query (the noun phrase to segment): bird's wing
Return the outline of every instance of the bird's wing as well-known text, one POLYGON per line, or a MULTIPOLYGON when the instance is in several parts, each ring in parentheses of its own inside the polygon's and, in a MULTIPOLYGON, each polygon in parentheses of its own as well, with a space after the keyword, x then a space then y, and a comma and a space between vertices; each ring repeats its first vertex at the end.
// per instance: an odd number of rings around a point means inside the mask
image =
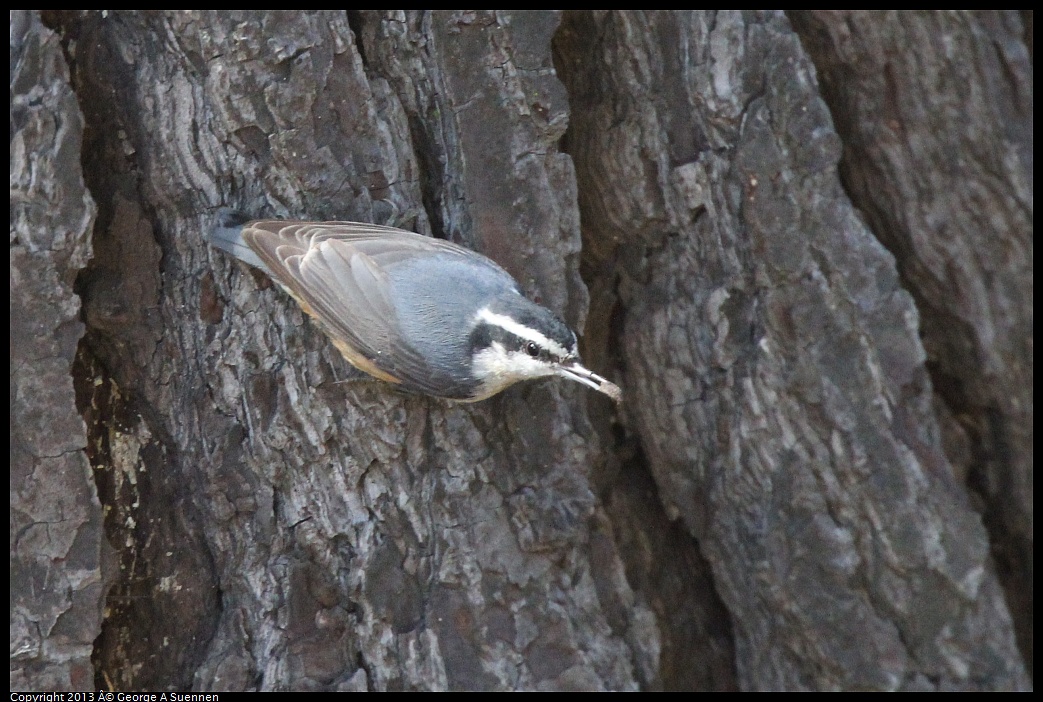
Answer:
POLYGON ((337 347, 349 362, 373 376, 438 396, 440 386, 431 368, 418 352, 403 340, 395 307, 390 299, 386 267, 420 253, 435 251, 460 256, 475 255, 451 243, 380 225, 345 222, 311 222, 255 221, 244 224, 242 238, 264 263, 284 288, 293 295, 307 313, 319 320, 337 347))

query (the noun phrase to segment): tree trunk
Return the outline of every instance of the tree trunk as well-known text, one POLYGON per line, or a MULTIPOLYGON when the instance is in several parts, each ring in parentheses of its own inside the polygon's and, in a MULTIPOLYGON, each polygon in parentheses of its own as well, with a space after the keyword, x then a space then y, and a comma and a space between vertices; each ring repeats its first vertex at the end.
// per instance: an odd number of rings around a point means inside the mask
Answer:
POLYGON ((1032 631, 1032 120, 1031 21, 1016 13, 941 13, 481 12, 89 12, 11 13, 12 690, 727 689, 1028 689, 1032 631), (483 251, 579 331, 586 364, 624 386, 622 408, 573 382, 530 381, 473 406, 399 394, 383 383, 350 381, 351 367, 279 286, 203 242, 221 206, 262 217, 390 222, 483 251))

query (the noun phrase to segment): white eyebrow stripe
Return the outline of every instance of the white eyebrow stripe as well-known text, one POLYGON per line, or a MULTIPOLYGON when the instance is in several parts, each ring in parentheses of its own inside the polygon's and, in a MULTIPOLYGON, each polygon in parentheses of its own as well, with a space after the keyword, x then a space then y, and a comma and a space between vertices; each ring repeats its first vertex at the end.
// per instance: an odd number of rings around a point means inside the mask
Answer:
POLYGON ((477 319, 499 327, 521 338, 533 341, 553 354, 563 358, 567 357, 571 354, 559 343, 547 337, 537 330, 525 326, 507 316, 492 312, 486 307, 482 307, 476 315, 477 319))

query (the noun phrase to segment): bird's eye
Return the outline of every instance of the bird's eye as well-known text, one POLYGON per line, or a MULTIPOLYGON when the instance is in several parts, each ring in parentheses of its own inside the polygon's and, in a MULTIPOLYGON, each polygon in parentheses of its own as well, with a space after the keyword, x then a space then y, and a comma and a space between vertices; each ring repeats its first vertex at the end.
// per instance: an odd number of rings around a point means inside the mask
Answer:
POLYGON ((539 355, 540 349, 538 345, 534 342, 530 341, 526 343, 525 349, 528 354, 533 357, 537 357, 539 355))

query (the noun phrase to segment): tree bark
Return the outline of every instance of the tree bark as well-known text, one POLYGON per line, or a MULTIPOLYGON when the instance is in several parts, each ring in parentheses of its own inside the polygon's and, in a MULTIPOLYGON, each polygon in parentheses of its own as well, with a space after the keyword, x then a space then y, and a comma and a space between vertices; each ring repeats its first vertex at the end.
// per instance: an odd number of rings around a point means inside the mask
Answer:
POLYGON ((10 16, 11 59, 10 358, 11 425, 10 612, 11 688, 48 690, 87 689, 93 687, 92 646, 102 624, 101 607, 106 595, 102 580, 103 533, 101 507, 85 451, 88 435, 76 406, 71 369, 84 326, 79 319, 80 299, 73 291, 74 280, 91 255, 90 231, 96 208, 83 182, 80 160, 83 125, 58 37, 44 27, 34 13, 15 11, 10 16))
POLYGON ((1031 39, 1017 13, 795 14, 681 12, 88 12, 12 13, 12 689, 222 690, 561 689, 1028 689, 1031 651, 1031 39), (624 385, 622 409, 575 383, 528 382, 474 406, 398 394, 379 382, 345 382, 351 367, 279 287, 203 242, 220 206, 269 217, 391 222, 483 251, 579 331, 586 365, 624 385))
POLYGON ((895 256, 903 286, 914 296, 947 454, 958 475, 970 484, 990 536, 993 557, 1009 601, 1018 638, 1028 666, 1032 660, 1032 456, 1032 132, 1031 12, 1024 26, 1018 13, 886 13, 797 13, 795 22, 819 71, 824 94, 845 147, 840 176, 877 237, 895 256))

